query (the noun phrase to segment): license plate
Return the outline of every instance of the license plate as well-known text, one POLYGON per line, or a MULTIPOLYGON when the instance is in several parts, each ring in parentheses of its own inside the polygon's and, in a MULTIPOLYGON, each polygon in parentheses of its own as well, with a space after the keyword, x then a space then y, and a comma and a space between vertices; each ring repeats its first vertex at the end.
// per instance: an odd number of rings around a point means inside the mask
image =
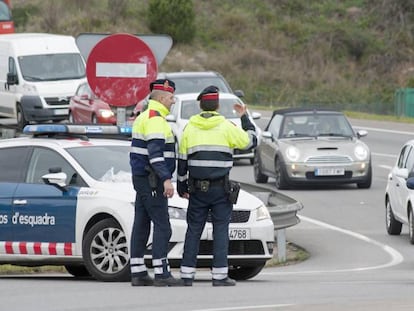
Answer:
POLYGON ((345 172, 344 168, 319 168, 315 169, 315 176, 333 176, 344 175, 345 173, 345 172))
MULTIPOLYGON (((232 228, 230 229, 229 230, 229 239, 232 240, 250 240, 250 229, 244 229, 232 228)), ((213 233, 212 229, 209 229, 207 233, 208 239, 211 240, 213 239, 213 233)))
POLYGON ((54 115, 68 115, 69 111, 68 109, 58 109, 54 110, 54 115))

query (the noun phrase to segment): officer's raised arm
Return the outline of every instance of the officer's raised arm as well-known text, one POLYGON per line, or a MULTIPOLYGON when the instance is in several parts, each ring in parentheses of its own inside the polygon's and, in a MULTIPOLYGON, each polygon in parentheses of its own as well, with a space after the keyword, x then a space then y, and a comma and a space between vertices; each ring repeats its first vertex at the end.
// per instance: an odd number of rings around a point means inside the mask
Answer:
POLYGON ((247 149, 253 148, 257 146, 257 138, 256 129, 254 125, 251 121, 248 115, 247 110, 247 106, 244 104, 240 103, 236 102, 233 107, 239 117, 240 117, 241 121, 241 125, 244 131, 247 131, 251 142, 248 147, 244 148, 247 149))

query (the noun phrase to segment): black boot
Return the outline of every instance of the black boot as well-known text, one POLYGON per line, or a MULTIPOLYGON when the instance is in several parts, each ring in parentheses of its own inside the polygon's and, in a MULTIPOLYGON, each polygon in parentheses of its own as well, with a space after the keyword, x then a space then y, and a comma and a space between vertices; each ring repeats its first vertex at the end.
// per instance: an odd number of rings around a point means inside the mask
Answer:
POLYGON ((228 277, 224 278, 226 279, 216 280, 218 279, 213 279, 212 281, 212 285, 215 286, 234 286, 236 285, 236 281, 228 277))
POLYGON ((172 276, 170 276, 166 278, 155 278, 154 281, 154 286, 162 287, 169 286, 169 287, 176 286, 185 286, 184 283, 185 282, 181 279, 177 279, 172 276))
POLYGON ((146 276, 138 277, 132 277, 131 280, 131 285, 134 286, 150 286, 154 285, 154 280, 148 275, 144 275, 146 276))

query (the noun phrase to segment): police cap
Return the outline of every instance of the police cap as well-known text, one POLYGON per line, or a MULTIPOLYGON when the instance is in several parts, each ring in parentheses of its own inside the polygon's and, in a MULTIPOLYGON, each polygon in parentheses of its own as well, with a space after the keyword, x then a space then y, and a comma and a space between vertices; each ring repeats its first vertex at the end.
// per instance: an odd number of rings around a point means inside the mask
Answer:
POLYGON ((157 90, 165 91, 167 92, 174 93, 175 89, 175 83, 172 81, 168 79, 158 79, 150 83, 150 91, 157 90))

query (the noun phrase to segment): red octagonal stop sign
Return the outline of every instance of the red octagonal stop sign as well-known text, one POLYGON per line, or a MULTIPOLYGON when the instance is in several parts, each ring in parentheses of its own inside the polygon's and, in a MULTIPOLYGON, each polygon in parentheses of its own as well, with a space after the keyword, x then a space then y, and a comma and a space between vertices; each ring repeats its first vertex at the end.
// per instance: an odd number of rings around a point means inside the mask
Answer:
POLYGON ((107 37, 98 42, 91 52, 88 58, 86 68, 87 80, 94 94, 111 105, 119 107, 125 107, 133 105, 145 98, 149 91, 149 83, 156 79, 157 73, 157 63, 153 53, 149 47, 141 40, 134 35, 126 34, 115 34, 107 37))

